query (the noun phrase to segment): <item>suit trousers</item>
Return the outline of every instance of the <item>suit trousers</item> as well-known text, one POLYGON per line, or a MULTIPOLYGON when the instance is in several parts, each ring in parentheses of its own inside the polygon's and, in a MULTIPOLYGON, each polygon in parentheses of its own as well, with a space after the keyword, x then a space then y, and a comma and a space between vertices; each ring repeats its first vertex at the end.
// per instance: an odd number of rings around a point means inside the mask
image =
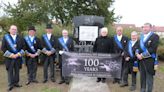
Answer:
POLYGON ((54 61, 52 56, 47 56, 44 62, 44 70, 43 68, 44 74, 44 80, 48 80, 48 67, 50 70, 50 79, 53 80, 55 79, 55 68, 54 61))
POLYGON ((143 63, 147 61, 140 61, 140 73, 141 81, 140 79, 141 83, 141 92, 152 92, 153 88, 154 75, 149 73, 147 69, 148 69, 145 65, 145 63, 143 63), (147 88, 146 89, 146 87, 147 87, 147 88))
POLYGON ((37 59, 35 58, 31 58, 27 61, 27 65, 28 75, 28 80, 31 81, 36 80, 37 70, 37 59))
POLYGON ((9 87, 13 87, 13 86, 18 84, 19 80, 19 68, 18 64, 19 62, 15 59, 16 60, 13 59, 9 62, 11 62, 7 70, 8 78, 8 82, 9 86, 8 84, 9 87))

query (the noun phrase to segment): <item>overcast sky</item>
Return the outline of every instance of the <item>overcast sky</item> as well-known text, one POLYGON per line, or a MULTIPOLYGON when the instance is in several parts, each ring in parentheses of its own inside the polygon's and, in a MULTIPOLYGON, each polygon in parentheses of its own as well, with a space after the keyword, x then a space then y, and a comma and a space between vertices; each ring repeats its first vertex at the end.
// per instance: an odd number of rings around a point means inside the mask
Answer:
MULTIPOLYGON (((138 26, 142 26, 145 22, 149 22, 153 24, 153 25, 160 26, 164 26, 164 0, 115 0, 113 7, 115 8, 116 17, 117 15, 121 15, 123 17, 119 23, 136 24, 138 26)), ((0 4, 3 1, 3 2, 7 2, 9 1, 13 3, 17 2, 17 0, 4 0, 0 0, 1 1, 0 4)), ((0 13, 2 13, 2 11, 0 8, 0 13)))
POLYGON ((124 23, 135 24, 138 26, 140 26, 144 24, 145 22, 149 22, 153 24, 153 25, 160 26, 164 26, 164 0, 115 0, 114 6, 116 15, 121 15, 123 17, 120 22, 120 23, 124 23))

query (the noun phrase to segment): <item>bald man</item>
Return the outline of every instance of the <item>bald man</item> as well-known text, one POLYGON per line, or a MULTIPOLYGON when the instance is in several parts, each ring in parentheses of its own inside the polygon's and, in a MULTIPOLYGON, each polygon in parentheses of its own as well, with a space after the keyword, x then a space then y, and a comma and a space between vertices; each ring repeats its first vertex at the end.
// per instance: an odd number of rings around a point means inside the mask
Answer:
MULTIPOLYGON (((112 52, 119 54, 123 56, 123 53, 125 49, 126 44, 127 46, 128 38, 127 37, 123 35, 123 28, 120 26, 119 25, 116 29, 116 35, 114 35, 113 40, 113 44, 114 50, 113 48, 114 51, 112 52)), ((122 82, 121 79, 122 81, 122 74, 124 67, 124 60, 123 58, 122 63, 121 77, 121 78, 114 78, 113 84, 114 83, 118 83, 122 82)))
POLYGON ((125 60, 124 65, 123 76, 123 80, 121 81, 123 81, 120 86, 123 87, 127 86, 128 84, 128 78, 129 70, 132 76, 132 83, 129 90, 132 91, 134 91, 136 88, 136 76, 138 69, 138 65, 137 56, 136 58, 135 53, 136 49, 137 49, 139 48, 138 35, 136 31, 132 31, 134 32, 131 32, 131 40, 129 40, 127 46, 125 47, 124 56, 125 60))
POLYGON ((18 35, 17 32, 17 26, 13 25, 11 25, 9 31, 9 33, 5 34, 2 41, 2 48, 1 48, 4 53, 3 55, 5 58, 5 63, 8 76, 8 87, 9 85, 8 91, 10 91, 15 87, 22 87, 19 83, 19 71, 21 67, 22 61, 22 57, 24 54, 24 49, 23 51, 24 43, 23 38, 18 35))
POLYGON ((63 84, 64 83, 69 84, 70 80, 70 77, 64 77, 62 74, 62 61, 63 63, 62 59, 62 55, 64 51, 68 51, 66 52, 73 51, 74 50, 74 46, 73 39, 68 36, 68 32, 65 28, 63 31, 62 29, 62 38, 61 36, 58 40, 58 44, 59 56, 59 67, 61 70, 60 69, 61 81, 60 80, 59 84, 63 84))
MULTIPOLYGON (((97 38, 93 47, 93 52, 100 53, 111 53, 112 51, 112 42, 111 38, 110 38, 106 35, 108 35, 108 28, 106 27, 104 27, 100 29, 100 37, 97 38)), ((105 83, 106 79, 107 78, 97 78, 97 82, 100 82, 105 83)))

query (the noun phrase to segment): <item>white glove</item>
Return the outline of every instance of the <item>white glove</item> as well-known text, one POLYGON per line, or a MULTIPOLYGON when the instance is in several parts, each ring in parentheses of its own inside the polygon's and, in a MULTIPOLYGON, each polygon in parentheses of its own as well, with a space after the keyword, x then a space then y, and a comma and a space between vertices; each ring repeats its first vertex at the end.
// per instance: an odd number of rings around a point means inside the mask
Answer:
POLYGON ((61 55, 65 52, 61 50, 59 52, 60 56, 61 55))

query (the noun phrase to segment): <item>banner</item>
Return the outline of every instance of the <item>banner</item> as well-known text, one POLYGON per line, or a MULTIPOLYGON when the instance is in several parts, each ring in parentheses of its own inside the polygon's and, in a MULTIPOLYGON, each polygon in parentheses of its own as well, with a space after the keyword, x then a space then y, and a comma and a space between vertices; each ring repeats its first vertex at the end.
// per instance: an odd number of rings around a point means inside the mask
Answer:
POLYGON ((119 78, 121 77, 122 59, 120 55, 118 54, 109 54, 91 53, 80 53, 68 52, 64 52, 62 55, 62 72, 63 76, 82 76, 97 77, 114 78, 119 78))

